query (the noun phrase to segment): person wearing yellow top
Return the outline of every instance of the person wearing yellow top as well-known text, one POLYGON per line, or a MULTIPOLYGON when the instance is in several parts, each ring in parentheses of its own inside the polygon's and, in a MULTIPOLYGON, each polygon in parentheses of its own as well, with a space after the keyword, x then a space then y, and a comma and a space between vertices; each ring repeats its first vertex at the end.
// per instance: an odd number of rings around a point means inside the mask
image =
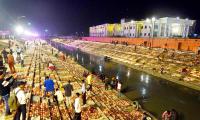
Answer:
POLYGON ((89 87, 88 86, 88 91, 91 91, 92 89, 92 74, 91 74, 89 75, 88 75, 86 79, 87 81, 87 83, 89 87))

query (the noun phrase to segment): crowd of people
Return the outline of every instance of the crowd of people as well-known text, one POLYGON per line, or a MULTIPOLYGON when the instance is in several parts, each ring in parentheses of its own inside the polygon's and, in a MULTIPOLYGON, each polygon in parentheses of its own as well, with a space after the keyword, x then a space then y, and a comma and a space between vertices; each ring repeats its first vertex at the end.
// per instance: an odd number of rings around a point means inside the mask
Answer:
POLYGON ((92 85, 93 75, 91 74, 87 74, 89 75, 86 75, 84 80, 82 80, 81 91, 81 93, 78 92, 74 95, 76 95, 74 102, 71 100, 72 96, 73 89, 74 91, 73 85, 70 80, 64 85, 61 87, 63 88, 65 92, 63 96, 61 89, 62 88, 56 88, 55 90, 55 85, 53 80, 48 76, 46 76, 44 82, 45 92, 45 96, 48 97, 53 97, 56 102, 61 103, 65 100, 67 107, 72 107, 74 110, 75 115, 74 116, 73 120, 81 120, 81 109, 86 103, 87 98, 86 95, 89 95, 91 94, 92 89, 92 85), (88 82, 85 82, 86 81, 88 82), (87 91, 87 94, 86 93, 87 91))
POLYGON ((24 65, 23 53, 23 49, 17 45, 16 46, 15 45, 16 49, 12 49, 11 47, 11 43, 9 41, 9 48, 3 48, 0 55, 0 98, 3 100, 5 108, 5 116, 13 115, 12 114, 13 111, 15 114, 13 118, 15 120, 20 120, 20 116, 22 115, 22 119, 25 120, 26 118, 26 96, 24 91, 24 87, 26 83, 25 81, 20 80, 19 81, 16 73, 15 64, 21 64, 21 67, 25 66, 24 65), (7 67, 8 65, 9 69, 8 71, 7 67))

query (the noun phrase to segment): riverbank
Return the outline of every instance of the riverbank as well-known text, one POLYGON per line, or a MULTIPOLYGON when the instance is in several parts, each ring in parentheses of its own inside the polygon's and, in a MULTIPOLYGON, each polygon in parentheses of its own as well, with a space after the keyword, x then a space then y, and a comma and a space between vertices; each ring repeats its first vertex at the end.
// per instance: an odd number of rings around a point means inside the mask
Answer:
MULTIPOLYGON (((72 47, 80 48, 79 49, 81 50, 88 53, 93 54, 100 56, 107 56, 111 58, 112 58, 112 60, 116 62, 121 63, 134 69, 140 70, 153 75, 170 81, 196 90, 200 91, 200 82, 198 79, 200 76, 198 76, 199 68, 198 66, 189 67, 190 71, 191 72, 186 75, 182 75, 180 72, 180 68, 183 68, 188 66, 189 65, 181 64, 179 63, 184 61, 177 61, 177 63, 173 62, 174 63, 171 62, 172 60, 166 58, 165 57, 166 61, 159 61, 153 57, 156 55, 152 56, 145 56, 143 55, 142 57, 134 52, 132 53, 134 54, 127 54, 126 52, 120 51, 118 52, 122 54, 117 54, 117 52, 116 50, 114 56, 113 54, 114 52, 109 49, 104 50, 107 46, 107 48, 111 46, 112 48, 117 47, 111 44, 105 43, 90 42, 80 41, 70 41, 62 40, 60 41, 55 41, 72 47), (162 75, 160 72, 160 67, 162 67, 163 65, 166 69, 162 75), (143 64, 142 62, 136 63, 138 62, 132 62, 138 60, 138 57, 143 60, 143 64), (197 74, 195 78, 191 75, 195 75, 194 70, 197 74), (131 59, 127 59, 131 57, 133 56, 136 58, 131 59), (147 66, 148 62, 151 64, 152 61, 152 65, 147 66)), ((127 47, 125 46, 119 46, 122 47, 127 47)))

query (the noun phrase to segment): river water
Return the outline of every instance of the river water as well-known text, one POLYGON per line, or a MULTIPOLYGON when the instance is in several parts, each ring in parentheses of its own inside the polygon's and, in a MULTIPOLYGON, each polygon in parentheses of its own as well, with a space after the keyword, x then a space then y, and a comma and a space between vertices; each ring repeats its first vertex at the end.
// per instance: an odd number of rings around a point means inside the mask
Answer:
POLYGON ((103 56, 97 56, 86 53, 79 50, 56 43, 50 43, 55 47, 67 54, 72 56, 76 59, 78 63, 89 70, 94 70, 99 73, 103 72, 108 78, 115 77, 123 82, 122 88, 123 86, 123 92, 127 97, 133 101, 138 100, 141 105, 144 109, 148 111, 158 118, 160 118, 162 113, 166 110, 170 110, 173 108, 177 110, 180 115, 180 120, 200 120, 200 92, 171 82, 161 78, 156 77, 152 75, 136 70, 121 64, 116 63, 111 61, 109 62, 105 62, 103 56))

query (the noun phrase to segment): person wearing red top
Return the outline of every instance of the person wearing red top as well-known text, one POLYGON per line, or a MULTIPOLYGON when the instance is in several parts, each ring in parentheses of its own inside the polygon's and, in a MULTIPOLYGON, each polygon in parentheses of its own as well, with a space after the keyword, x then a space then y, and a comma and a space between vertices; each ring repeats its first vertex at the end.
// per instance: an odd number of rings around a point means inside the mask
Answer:
POLYGON ((162 115, 162 120, 170 120, 171 116, 171 112, 169 110, 165 111, 162 115))
POLYGON ((10 52, 7 57, 8 61, 8 63, 10 70, 11 73, 15 73, 14 60, 14 58, 12 54, 10 52))

